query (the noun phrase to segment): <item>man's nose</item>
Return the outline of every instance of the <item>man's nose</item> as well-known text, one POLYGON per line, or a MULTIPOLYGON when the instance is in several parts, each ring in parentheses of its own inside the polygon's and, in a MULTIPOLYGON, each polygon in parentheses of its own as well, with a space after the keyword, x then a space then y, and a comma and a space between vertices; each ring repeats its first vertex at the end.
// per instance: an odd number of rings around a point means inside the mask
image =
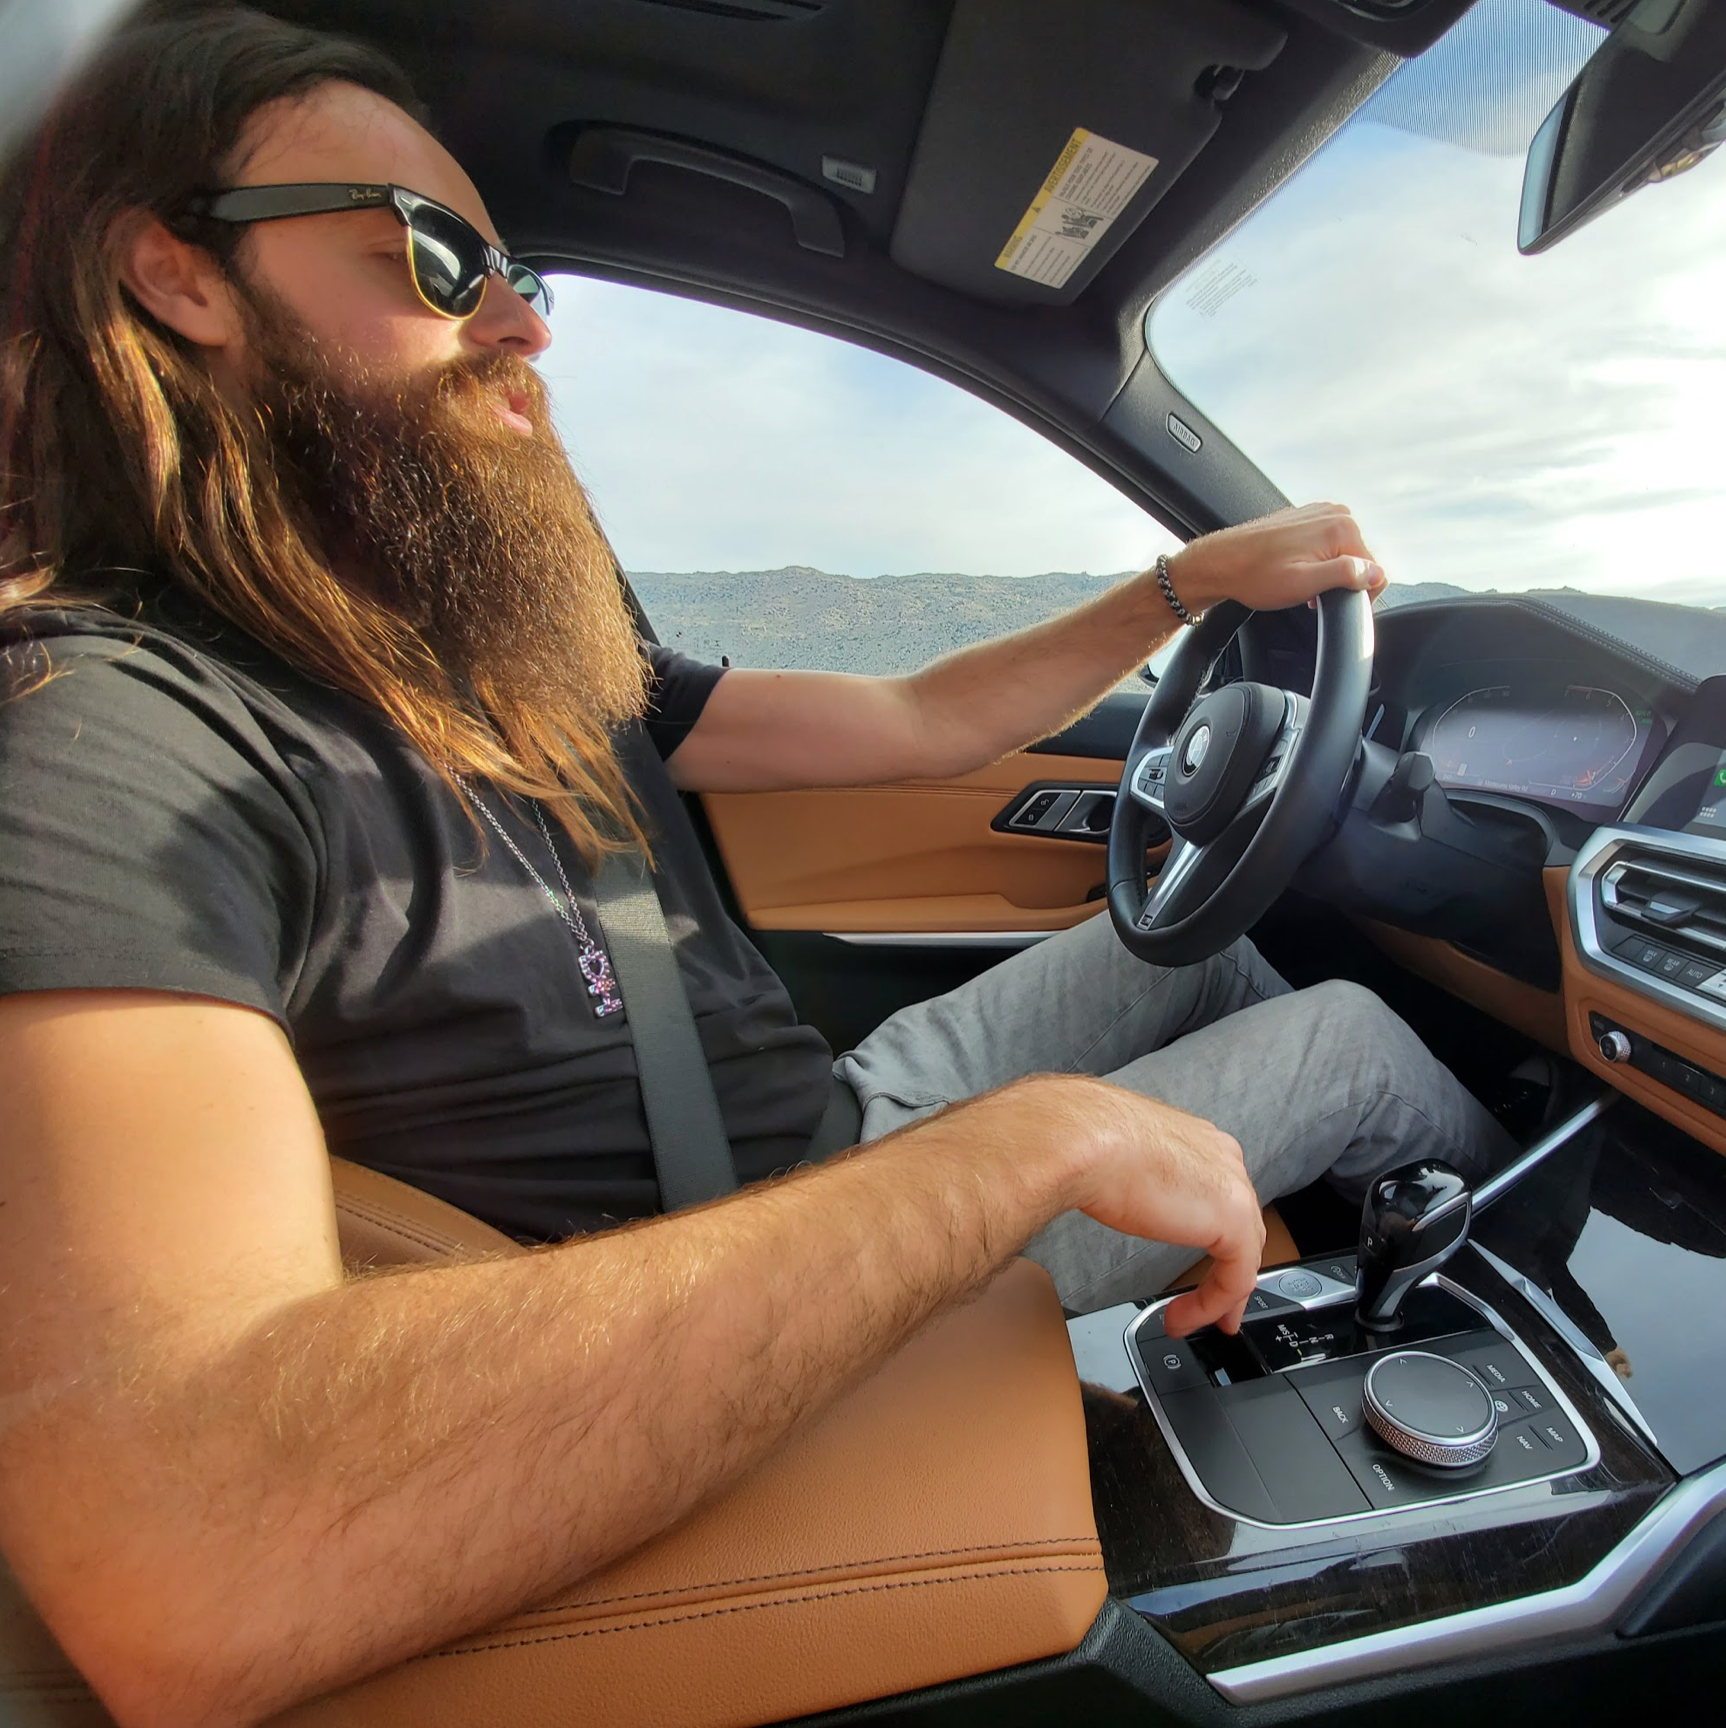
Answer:
POLYGON ((500 276, 494 273, 487 278, 480 306, 467 322, 466 331, 471 340, 488 349, 502 349, 530 359, 548 348, 553 338, 549 327, 532 305, 500 276))

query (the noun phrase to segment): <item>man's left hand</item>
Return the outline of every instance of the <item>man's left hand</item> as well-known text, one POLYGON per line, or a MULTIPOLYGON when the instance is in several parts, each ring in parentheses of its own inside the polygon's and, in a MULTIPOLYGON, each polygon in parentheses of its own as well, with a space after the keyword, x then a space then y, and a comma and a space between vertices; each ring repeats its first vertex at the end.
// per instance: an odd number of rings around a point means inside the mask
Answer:
POLYGON ((1227 598, 1260 610, 1282 609, 1308 600, 1332 588, 1363 590, 1374 600, 1386 585, 1387 577, 1370 552, 1349 509, 1333 503, 1316 503, 1275 513, 1195 539, 1168 559, 1169 579, 1181 601, 1195 614, 1227 598))

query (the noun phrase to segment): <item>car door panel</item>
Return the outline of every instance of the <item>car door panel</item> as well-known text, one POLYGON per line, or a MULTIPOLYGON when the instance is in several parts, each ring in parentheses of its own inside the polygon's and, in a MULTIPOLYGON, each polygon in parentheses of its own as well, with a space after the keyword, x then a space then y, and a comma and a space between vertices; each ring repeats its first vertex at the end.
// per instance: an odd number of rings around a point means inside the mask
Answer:
POLYGON ((1017 752, 986 768, 948 779, 812 791, 707 794, 704 805, 740 907, 752 928, 765 931, 818 931, 837 934, 1040 933, 1066 929, 1101 910, 1107 849, 1095 839, 1014 832, 994 825, 1019 794, 1042 783, 1105 788, 1117 785, 1122 763, 1093 757, 1017 752))

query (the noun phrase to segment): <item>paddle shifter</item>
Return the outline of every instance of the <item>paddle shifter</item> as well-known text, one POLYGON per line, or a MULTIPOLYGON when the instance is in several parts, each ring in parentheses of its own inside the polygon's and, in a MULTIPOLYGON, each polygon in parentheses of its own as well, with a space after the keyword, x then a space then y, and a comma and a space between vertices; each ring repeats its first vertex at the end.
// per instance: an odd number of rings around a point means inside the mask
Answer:
POLYGON ((1472 1214, 1472 1192, 1458 1171, 1439 1160, 1427 1160, 1401 1166, 1377 1178, 1367 1192, 1363 1207, 1358 1253, 1359 1291, 1356 1318, 1362 1326, 1381 1333, 1396 1330, 1402 1303, 1410 1288, 1448 1259, 1465 1242, 1472 1214))

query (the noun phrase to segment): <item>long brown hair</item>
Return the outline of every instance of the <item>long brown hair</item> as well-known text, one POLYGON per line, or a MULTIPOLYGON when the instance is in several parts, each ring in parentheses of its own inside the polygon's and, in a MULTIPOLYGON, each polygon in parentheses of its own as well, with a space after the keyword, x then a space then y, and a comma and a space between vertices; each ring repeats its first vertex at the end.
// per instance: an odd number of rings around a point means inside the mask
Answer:
POLYGON ((32 613, 92 606, 134 608, 144 582, 168 577, 303 672, 380 708, 450 783, 470 775, 547 804, 589 863, 618 844, 646 844, 605 724, 568 713, 549 718, 524 706, 487 712, 462 692, 419 629, 333 572, 304 499, 280 482, 260 420, 224 398, 188 343, 141 308, 123 286, 111 233, 123 212, 145 209, 230 267, 240 232, 188 213, 195 196, 225 183, 247 121, 262 105, 338 79, 373 91, 424 120, 404 73, 368 46, 226 6, 140 21, 120 32, 63 93, 46 120, 0 172, 0 245, 14 272, 0 296, 0 631, 28 634, 32 613))

